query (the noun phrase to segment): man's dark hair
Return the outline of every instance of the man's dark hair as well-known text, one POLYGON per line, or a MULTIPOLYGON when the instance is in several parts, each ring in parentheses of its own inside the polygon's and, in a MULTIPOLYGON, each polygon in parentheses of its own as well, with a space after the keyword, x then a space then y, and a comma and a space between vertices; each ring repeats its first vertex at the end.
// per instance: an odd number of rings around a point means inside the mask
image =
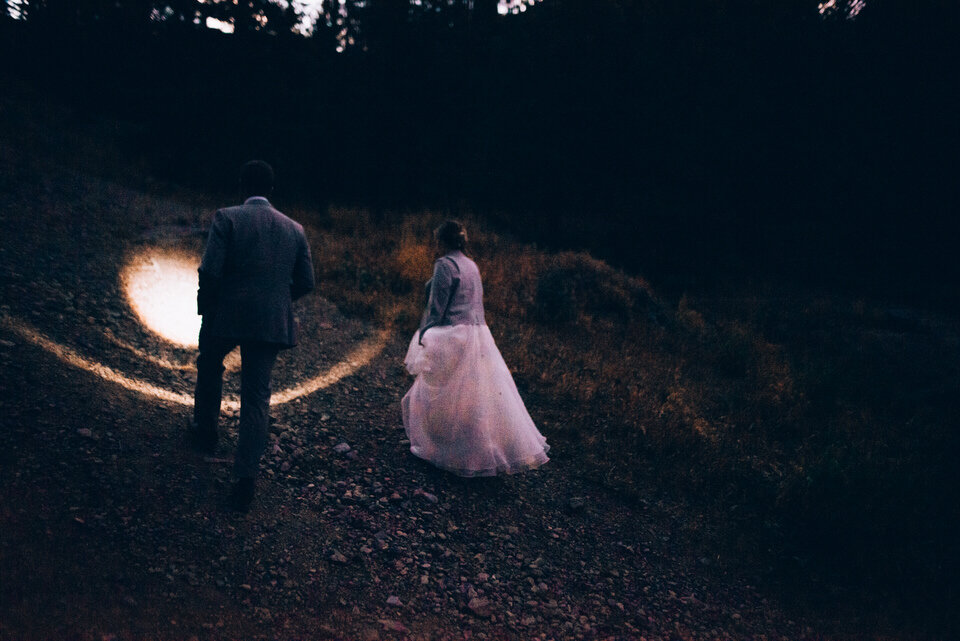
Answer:
POLYGON ((272 167, 264 161, 258 160, 252 160, 243 165, 240 174, 240 188, 242 197, 247 198, 253 196, 269 196, 273 189, 274 177, 274 173, 272 167))

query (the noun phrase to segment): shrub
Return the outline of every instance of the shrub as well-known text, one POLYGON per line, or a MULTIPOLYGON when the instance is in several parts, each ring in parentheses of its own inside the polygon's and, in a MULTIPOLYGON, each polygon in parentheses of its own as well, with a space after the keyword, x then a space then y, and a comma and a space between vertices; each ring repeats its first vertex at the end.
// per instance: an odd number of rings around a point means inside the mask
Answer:
POLYGON ((647 284, 638 278, 630 277, 602 262, 582 253, 566 253, 554 255, 538 276, 533 304, 535 319, 550 324, 561 324, 570 323, 586 317, 596 316, 607 317, 620 321, 631 321, 638 313, 653 311, 654 303, 647 284))

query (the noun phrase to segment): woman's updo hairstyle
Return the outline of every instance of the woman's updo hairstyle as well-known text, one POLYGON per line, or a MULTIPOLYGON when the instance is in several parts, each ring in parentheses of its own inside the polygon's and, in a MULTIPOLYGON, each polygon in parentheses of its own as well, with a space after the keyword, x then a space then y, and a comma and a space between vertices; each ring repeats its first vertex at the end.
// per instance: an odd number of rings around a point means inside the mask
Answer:
POLYGON ((466 230, 462 224, 454 220, 447 220, 434 230, 434 236, 438 240, 446 247, 450 249, 463 251, 465 249, 468 239, 466 230))

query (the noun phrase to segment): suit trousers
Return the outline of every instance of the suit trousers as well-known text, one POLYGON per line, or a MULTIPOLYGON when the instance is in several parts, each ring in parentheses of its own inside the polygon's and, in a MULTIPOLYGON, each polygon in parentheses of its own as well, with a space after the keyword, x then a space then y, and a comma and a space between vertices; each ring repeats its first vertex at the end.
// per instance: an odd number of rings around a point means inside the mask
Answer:
POLYGON ((243 341, 214 335, 204 328, 206 324, 202 323, 199 338, 199 355, 197 361, 197 381, 195 393, 194 421, 199 432, 216 437, 222 397, 223 359, 239 344, 241 353, 241 403, 238 444, 235 456, 234 473, 237 478, 255 478, 267 442, 272 369, 281 348, 278 344, 256 341, 243 341))

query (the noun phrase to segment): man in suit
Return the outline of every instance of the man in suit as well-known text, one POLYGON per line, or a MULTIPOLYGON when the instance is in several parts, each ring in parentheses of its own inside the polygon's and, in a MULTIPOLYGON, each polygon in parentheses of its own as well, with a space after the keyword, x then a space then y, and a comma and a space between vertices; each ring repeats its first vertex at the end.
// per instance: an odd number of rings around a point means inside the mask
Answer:
POLYGON ((272 369, 279 350, 294 346, 297 341, 292 302, 314 289, 314 272, 309 248, 302 226, 273 208, 267 199, 273 188, 273 169, 263 161, 250 161, 242 167, 240 177, 242 205, 218 210, 213 219, 199 272, 198 313, 202 315, 194 412, 190 433, 193 448, 207 455, 215 453, 222 392, 223 359, 239 344, 241 353, 241 404, 238 445, 234 465, 236 480, 231 493, 231 506, 245 513, 251 505, 259 463, 267 442, 272 369))

